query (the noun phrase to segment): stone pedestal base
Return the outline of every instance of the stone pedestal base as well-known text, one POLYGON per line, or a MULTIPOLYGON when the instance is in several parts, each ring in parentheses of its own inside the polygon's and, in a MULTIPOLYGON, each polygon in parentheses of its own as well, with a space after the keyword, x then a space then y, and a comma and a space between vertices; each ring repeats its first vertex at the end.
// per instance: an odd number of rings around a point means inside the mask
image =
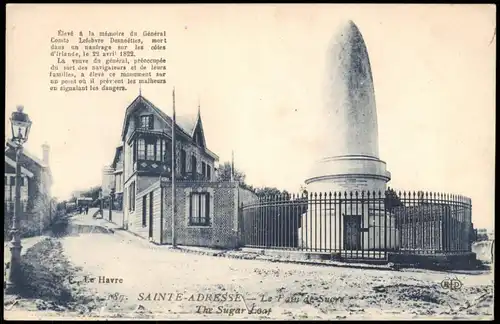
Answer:
POLYGON ((324 158, 316 163, 310 178, 305 181, 309 192, 360 191, 377 191, 385 192, 386 184, 390 179, 390 172, 386 171, 386 166, 384 162, 375 157, 362 155, 346 155, 324 158))
POLYGON ((384 210, 376 209, 366 204, 362 203, 345 206, 340 206, 329 208, 324 206, 312 208, 301 216, 302 226, 299 230, 299 247, 321 251, 326 251, 335 250, 339 251, 354 250, 387 250, 397 248, 399 240, 399 231, 395 228, 395 216, 384 212, 384 210))

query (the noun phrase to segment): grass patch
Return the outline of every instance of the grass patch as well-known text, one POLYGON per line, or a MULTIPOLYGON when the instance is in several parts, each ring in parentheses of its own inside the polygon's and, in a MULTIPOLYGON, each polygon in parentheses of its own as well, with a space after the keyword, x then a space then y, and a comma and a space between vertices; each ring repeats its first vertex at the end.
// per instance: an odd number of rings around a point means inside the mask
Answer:
POLYGON ((59 309, 62 307, 69 310, 74 309, 79 305, 85 304, 87 309, 94 309, 99 301, 97 297, 71 282, 70 278, 76 276, 83 270, 79 267, 73 266, 64 255, 62 245, 59 241, 53 238, 47 238, 29 248, 21 259, 20 274, 16 279, 16 285, 15 294, 22 298, 35 300, 38 309, 59 309))

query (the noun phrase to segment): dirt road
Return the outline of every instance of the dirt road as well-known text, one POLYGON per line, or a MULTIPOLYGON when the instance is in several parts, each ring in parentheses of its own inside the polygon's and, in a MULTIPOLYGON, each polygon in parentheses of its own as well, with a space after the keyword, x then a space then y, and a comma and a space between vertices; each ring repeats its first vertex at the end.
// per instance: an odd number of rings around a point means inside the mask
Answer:
POLYGON ((163 318, 297 319, 376 318, 491 318, 493 301, 492 275, 488 274, 470 275, 441 273, 429 271, 409 271, 405 272, 336 268, 277 263, 254 260, 241 260, 172 252, 162 247, 154 247, 125 233, 111 234, 86 234, 62 239, 65 252, 74 265, 83 267, 90 276, 73 279, 104 296, 109 296, 110 302, 102 308, 101 316, 128 317, 140 312, 158 319, 163 318), (441 281, 457 277, 463 285, 459 291, 453 291, 442 288, 441 281))
MULTIPOLYGON (((164 246, 155 246, 122 230, 113 233, 90 233, 60 238, 65 254, 72 263, 83 268, 84 273, 71 280, 74 285, 79 285, 106 299, 99 310, 86 316, 167 319, 336 319, 438 319, 492 319, 493 307, 493 277, 491 273, 469 274, 453 274, 431 271, 385 271, 313 266, 257 260, 243 260, 174 252, 164 246), (457 278, 463 286, 456 290, 443 288, 442 281, 457 278)), ((32 311, 28 313, 13 309, 9 313, 9 319, 30 317, 47 318, 79 315, 66 313, 32 311)), ((74 220, 82 224, 98 222, 81 215, 74 220)))

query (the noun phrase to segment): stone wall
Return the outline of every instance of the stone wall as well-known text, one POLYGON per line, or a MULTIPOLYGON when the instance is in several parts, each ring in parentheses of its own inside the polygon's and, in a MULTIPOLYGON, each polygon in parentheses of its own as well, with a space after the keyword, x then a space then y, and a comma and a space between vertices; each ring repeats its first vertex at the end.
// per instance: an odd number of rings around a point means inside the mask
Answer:
MULTIPOLYGON (((253 193, 241 192, 238 182, 213 182, 191 181, 177 181, 176 186, 176 206, 175 229, 176 241, 177 245, 210 247, 219 248, 233 248, 238 246, 238 224, 240 199, 248 200, 253 198, 253 193), (210 224, 206 226, 193 226, 189 224, 189 198, 191 192, 208 192, 210 196, 210 224)), ((172 188, 168 182, 164 189, 160 187, 160 182, 158 181, 137 195, 136 200, 135 212, 129 214, 128 225, 128 231, 157 244, 172 244, 172 188), (151 222, 150 215, 150 193, 153 193, 153 213, 151 222), (146 213, 145 221, 143 224, 143 208, 144 198, 146 202, 146 213)))
MULTIPOLYGON (((176 183, 176 207, 177 211, 175 220, 176 242, 179 245, 232 248, 237 246, 237 229, 238 205, 237 194, 238 184, 234 182, 197 182, 185 181, 176 183), (211 223, 210 226, 191 226, 188 224, 189 210, 189 195, 190 191, 209 192, 211 201, 210 216, 211 223)), ((172 244, 172 214, 171 201, 172 191, 170 186, 164 189, 165 200, 164 209, 164 221, 163 242, 167 244, 172 244)))

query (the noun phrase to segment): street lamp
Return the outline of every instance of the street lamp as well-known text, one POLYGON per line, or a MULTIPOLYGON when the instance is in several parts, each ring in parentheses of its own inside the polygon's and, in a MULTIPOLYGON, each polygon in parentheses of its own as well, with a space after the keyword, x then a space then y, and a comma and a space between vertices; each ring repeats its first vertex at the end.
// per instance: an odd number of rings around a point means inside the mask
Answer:
POLYGON ((12 222, 12 227, 10 232, 12 238, 10 244, 11 258, 9 274, 6 285, 8 290, 14 288, 16 280, 20 270, 21 251, 22 247, 19 230, 20 226, 19 223, 21 215, 21 189, 20 185, 21 179, 21 165, 20 161, 23 145, 27 141, 32 122, 28 115, 23 112, 23 106, 18 106, 17 111, 13 112, 10 119, 12 132, 12 141, 15 145, 14 146, 16 154, 16 169, 15 192, 15 207, 12 222))
POLYGON ((111 188, 110 195, 109 200, 110 198, 109 205, 109 220, 111 223, 112 219, 112 209, 114 204, 115 188, 111 188))

